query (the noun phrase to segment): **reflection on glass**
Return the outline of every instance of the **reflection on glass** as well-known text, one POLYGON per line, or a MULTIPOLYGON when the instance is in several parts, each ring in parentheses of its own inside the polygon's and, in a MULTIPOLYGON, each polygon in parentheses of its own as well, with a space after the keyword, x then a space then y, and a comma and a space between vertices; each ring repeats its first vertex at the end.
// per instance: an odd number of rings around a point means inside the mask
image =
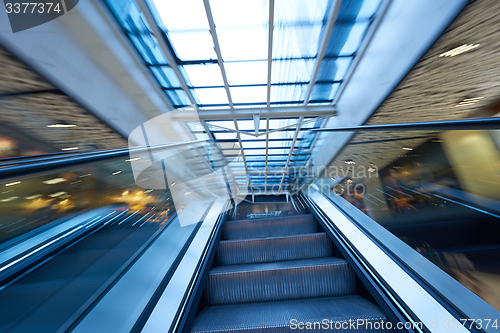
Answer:
POLYGON ((316 183, 331 195, 341 195, 354 206, 368 215, 447 273, 500 311, 500 242, 497 236, 500 231, 500 154, 494 131, 467 130, 436 133, 384 133, 377 134, 360 132, 354 136, 351 142, 329 168, 325 177, 316 183))

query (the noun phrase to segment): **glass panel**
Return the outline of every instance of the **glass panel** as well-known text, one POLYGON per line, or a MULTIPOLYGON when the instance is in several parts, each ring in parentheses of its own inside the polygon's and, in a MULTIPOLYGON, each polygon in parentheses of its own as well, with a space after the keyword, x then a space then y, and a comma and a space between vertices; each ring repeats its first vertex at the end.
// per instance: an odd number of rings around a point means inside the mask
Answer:
POLYGON ((174 0, 153 0, 157 10, 165 26, 169 31, 192 30, 209 30, 208 20, 207 20, 205 8, 202 1, 196 0, 184 0, 180 1, 174 0))
POLYGON ((290 150, 288 149, 269 149, 268 155, 288 155, 290 150))
POLYGON ((273 60, 272 65, 272 83, 302 82, 309 82, 311 77, 315 61, 314 59, 300 59, 298 60, 273 60))
POLYGON ((294 134, 293 132, 283 131, 278 131, 270 133, 269 134, 269 138, 272 139, 278 139, 285 138, 292 139, 294 134))
POLYGON ((268 144, 269 147, 290 147, 292 142, 291 140, 287 140, 285 141, 269 141, 268 144))
POLYGON ((253 150, 245 149, 244 151, 245 155, 264 155, 266 154, 266 150, 264 149, 257 149, 253 150))
POLYGON ((191 103, 188 96, 187 95, 183 90, 179 89, 177 90, 166 90, 166 92, 168 96, 174 105, 178 106, 187 105, 191 105, 191 103))
POLYGON ((314 87, 313 88, 311 95, 311 100, 318 100, 322 101, 327 100, 332 100, 334 97, 337 91, 340 86, 340 83, 328 84, 326 84, 316 83, 314 87))
POLYGON ((267 86, 255 86, 253 87, 230 87, 231 96, 234 103, 245 103, 266 102, 267 100, 267 86))
POLYGON ((267 59, 268 53, 268 42, 267 40, 268 34, 267 30, 264 26, 263 28, 249 28, 233 29, 217 28, 217 34, 220 46, 222 58, 226 61, 264 60, 267 59))
POLYGON ((229 86, 230 85, 244 85, 263 84, 267 84, 267 73, 268 71, 267 66, 267 61, 250 61, 246 62, 225 62, 224 64, 229 86))
POLYGON ((235 130, 235 126, 233 121, 232 120, 228 121, 215 121, 211 120, 213 121, 207 121, 206 123, 212 126, 211 130, 215 131, 219 131, 225 128, 233 130, 235 130))
POLYGON ((245 26, 267 26, 269 11, 269 0, 254 0, 250 1, 244 0, 211 0, 210 3, 212 13, 216 27, 231 28, 245 26))
MULTIPOLYGON (((272 130, 283 128, 297 123, 298 122, 298 118, 282 118, 280 119, 270 119, 269 122, 269 129, 272 130)), ((278 132, 271 132, 270 135, 270 139, 275 139, 276 137, 271 137, 277 135, 274 133, 280 133, 278 132)), ((280 137, 278 137, 278 138, 282 138, 280 137)))
POLYGON ((159 82, 161 86, 168 88, 172 87, 174 88, 178 88, 182 87, 173 69, 167 66, 163 66, 161 67, 150 67, 151 70, 159 82))
POLYGON ((365 0, 359 1, 343 1, 339 11, 338 18, 344 20, 349 20, 353 21, 357 19, 359 20, 368 19, 372 17, 377 10, 382 0, 365 0))
POLYGON ((348 207, 355 207, 385 228, 415 250, 415 255, 420 254, 494 307, 500 310, 499 298, 494 295, 500 295, 500 242, 498 236, 500 229, 500 152, 496 134, 500 131, 476 130, 441 131, 371 132, 357 132, 339 155, 332 162, 324 178, 317 183, 328 196, 342 195, 348 207))
POLYGON ((276 23, 283 24, 306 23, 313 23, 311 22, 321 23, 326 17, 327 9, 331 2, 330 0, 309 0, 305 1, 301 0, 275 0, 275 19, 276 23))
MULTIPOLYGON (((254 120, 237 120, 239 130, 254 130, 254 120)), ((260 122, 259 125, 261 124, 260 122)))
POLYGON ((331 59, 325 58, 321 63, 317 78, 317 81, 339 81, 343 79, 351 63, 352 59, 351 56, 347 58, 335 58, 331 59))
POLYGON ((228 132, 224 132, 226 133, 214 133, 214 135, 217 140, 230 139, 235 139, 236 137, 236 133, 228 132))
POLYGON ((357 19, 361 19, 370 18, 374 15, 379 8, 382 1, 383 0, 364 0, 363 5, 357 17, 357 19))
POLYGON ((181 227, 178 219, 174 218, 175 208, 169 189, 150 189, 139 186, 148 182, 142 175, 135 180, 128 155, 119 158, 45 173, 1 182, 0 203, 0 249, 2 253, 2 273, 4 278, 10 277, 9 282, 2 286, 1 295, 4 307, 0 317, 3 325, 12 325, 16 327, 38 327, 41 318, 33 313, 44 313, 44 329, 54 332, 65 330, 65 325, 81 314, 79 310, 85 307, 109 286, 108 282, 114 279, 136 258, 136 254, 162 235, 168 240, 170 251, 161 259, 163 268, 158 272, 162 274, 167 272, 196 228, 198 223, 181 227), (20 275, 19 269, 30 267, 20 275))
POLYGON ((273 45, 273 58, 291 58, 314 57, 316 56, 319 48, 319 39, 322 27, 319 23, 314 25, 294 26, 275 26, 274 30, 273 45))
POLYGON ((220 68, 218 64, 207 64, 203 65, 187 65, 183 66, 184 69, 187 75, 187 79, 188 79, 192 86, 198 87, 203 86, 224 86, 224 84, 220 68))
POLYGON ((353 24, 337 24, 335 25, 330 38, 325 55, 326 56, 351 55, 357 51, 362 40, 369 22, 361 22, 353 24))
POLYGON ((264 141, 260 141, 258 142, 242 142, 243 148, 265 148, 266 146, 266 142, 264 141))
POLYGON ((218 59, 215 52, 212 38, 209 30, 201 30, 203 31, 175 32, 169 32, 168 34, 177 55, 182 60, 199 60, 218 59))
POLYGON ((227 94, 225 88, 205 88, 201 89, 193 89, 198 99, 201 104, 219 104, 228 103, 227 94))
POLYGON ((304 101, 305 94, 307 90, 308 85, 303 84, 301 85, 287 85, 271 86, 271 102, 297 102, 299 103, 304 101))
POLYGON ((135 46, 145 61, 152 64, 164 64, 168 62, 165 58, 156 38, 152 35, 148 33, 145 34, 138 34, 140 35, 129 34, 129 36, 135 46))

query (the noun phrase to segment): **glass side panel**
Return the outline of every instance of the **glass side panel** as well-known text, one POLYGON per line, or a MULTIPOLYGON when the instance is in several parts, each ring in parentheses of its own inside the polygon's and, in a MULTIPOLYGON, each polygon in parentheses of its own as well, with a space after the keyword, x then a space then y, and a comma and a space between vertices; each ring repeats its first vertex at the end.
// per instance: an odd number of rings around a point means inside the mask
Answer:
POLYGON ((328 168, 324 176, 316 183, 327 195, 340 195, 354 206, 366 214, 426 258, 500 311, 500 241, 497 236, 500 232, 500 156, 498 136, 499 130, 456 130, 458 131, 358 132, 328 168))
POLYGON ((7 304, 0 313, 1 327, 21 331, 26 327, 38 327, 41 318, 34 313, 44 313, 43 329, 52 332, 65 330, 66 325, 73 322, 89 304, 102 295, 111 282, 125 270, 152 241, 162 236, 169 237, 169 253, 165 253, 162 263, 167 271, 199 223, 182 227, 177 218, 172 196, 168 189, 147 189, 148 179, 144 175, 134 178, 130 157, 126 156, 74 167, 62 168, 52 172, 0 181, 0 250, 3 259, 1 265, 3 278, 13 273, 15 278, 3 283, 0 293, 3 304, 7 304), (18 264, 30 268, 20 275, 18 264))

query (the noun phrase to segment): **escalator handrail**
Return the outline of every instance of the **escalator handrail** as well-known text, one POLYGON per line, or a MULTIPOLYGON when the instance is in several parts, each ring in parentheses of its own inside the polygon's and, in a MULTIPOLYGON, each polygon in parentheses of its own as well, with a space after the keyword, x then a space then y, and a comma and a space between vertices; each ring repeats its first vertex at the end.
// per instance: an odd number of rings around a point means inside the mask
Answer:
POLYGON ((145 151, 150 151, 150 152, 202 143, 208 142, 205 139, 185 142, 151 146, 144 146, 111 150, 64 155, 53 156, 53 154, 43 155, 18 161, 2 164, 0 161, 0 179, 2 179, 45 171, 49 171, 53 169, 65 167, 81 165, 93 162, 101 161, 115 158, 128 156, 131 152, 135 153, 145 151))

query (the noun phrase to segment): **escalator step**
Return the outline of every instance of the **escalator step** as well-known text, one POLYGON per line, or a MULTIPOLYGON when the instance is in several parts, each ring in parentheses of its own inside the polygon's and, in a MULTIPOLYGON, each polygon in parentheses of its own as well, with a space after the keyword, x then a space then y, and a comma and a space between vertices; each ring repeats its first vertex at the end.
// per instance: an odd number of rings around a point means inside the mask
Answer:
POLYGON ((242 240, 234 240, 220 241, 217 249, 216 258, 218 265, 226 265, 271 262, 286 260, 293 260, 311 258, 329 257, 333 255, 333 249, 332 244, 326 233, 315 233, 311 234, 265 238, 242 240))
POLYGON ((273 218, 257 219, 234 221, 228 221, 223 231, 222 239, 228 239, 232 240, 237 239, 249 239, 271 237, 294 235, 312 233, 317 232, 317 224, 310 213, 309 215, 293 215, 273 218))
POLYGON ((319 258, 254 264, 232 265, 216 267, 209 272, 206 288, 206 297, 207 303, 212 305, 259 302, 296 299, 301 298, 323 297, 355 294, 355 286, 354 273, 345 260, 332 257, 327 258, 319 258))
POLYGON ((302 331, 304 330, 292 325, 300 322, 307 323, 321 322, 325 319, 329 327, 310 329, 305 331, 310 332, 362 332, 366 333, 377 332, 393 332, 387 329, 377 329, 382 322, 388 323, 386 317, 378 307, 357 295, 352 296, 332 297, 274 302, 213 306, 205 308, 195 319, 192 328, 192 333, 218 332, 229 332, 233 333, 242 332, 287 332, 302 331), (357 322, 361 325, 355 328, 349 327, 349 320, 357 322), (342 329, 342 323, 346 327, 346 329, 342 329))

